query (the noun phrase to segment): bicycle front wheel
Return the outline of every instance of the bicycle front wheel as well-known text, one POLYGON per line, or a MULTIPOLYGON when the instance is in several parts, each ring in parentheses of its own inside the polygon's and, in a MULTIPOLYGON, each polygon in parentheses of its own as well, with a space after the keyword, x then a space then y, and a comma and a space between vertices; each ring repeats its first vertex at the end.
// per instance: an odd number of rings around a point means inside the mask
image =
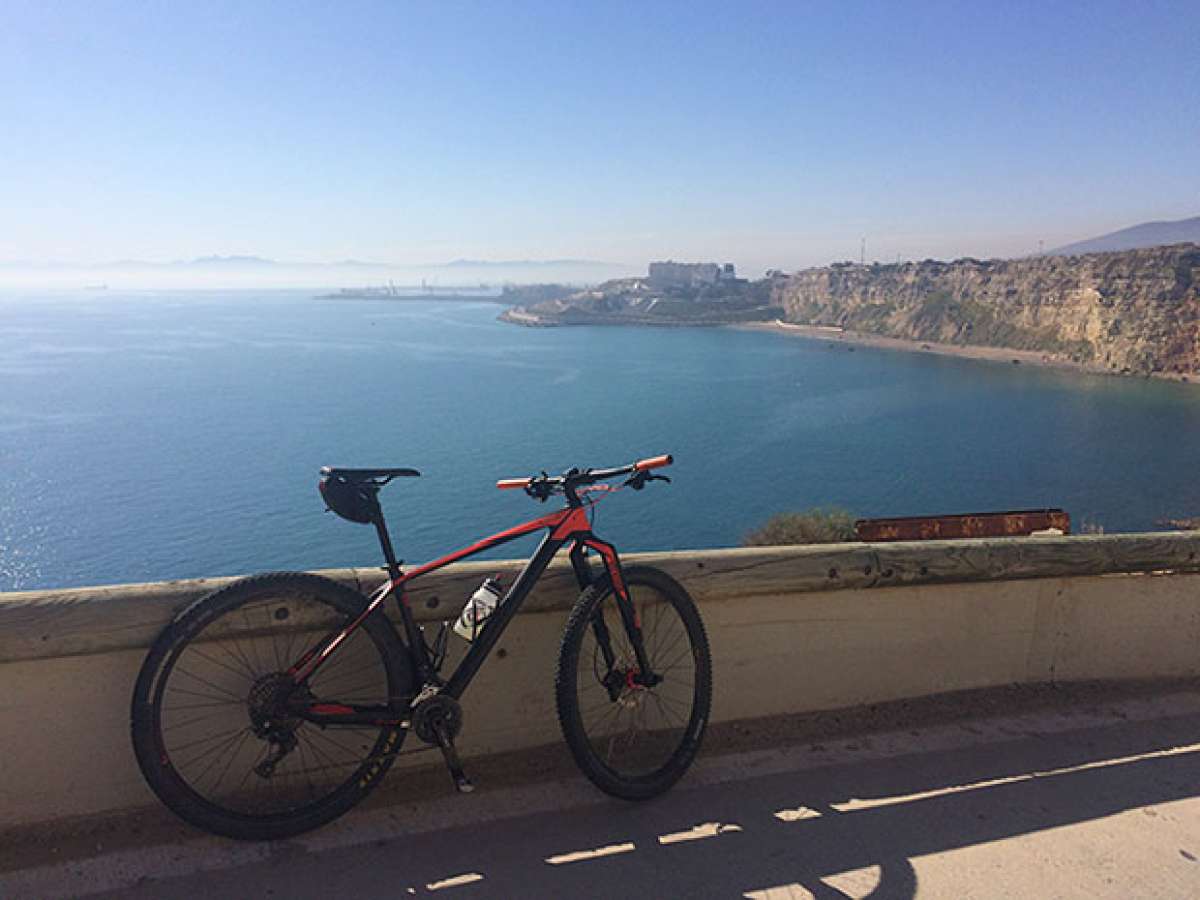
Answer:
POLYGON ((369 616, 304 684, 295 686, 286 670, 309 648, 357 618, 366 605, 363 596, 326 578, 300 573, 276 573, 239 580, 195 602, 166 628, 149 651, 135 686, 131 722, 133 744, 140 769, 156 795, 181 818, 210 832, 241 839, 277 839, 315 828, 342 814, 369 793, 390 767, 405 737, 403 728, 377 725, 320 727, 286 711, 287 698, 299 693, 301 701, 387 706, 410 698, 412 678, 408 652, 382 615, 369 616))
POLYGON ((638 682, 638 663, 618 606, 619 600, 607 575, 582 593, 568 620, 561 647, 556 682, 556 699, 562 732, 577 764, 591 781, 608 794, 631 800, 647 799, 666 791, 688 770, 700 746, 711 705, 711 657, 705 629, 693 601, 681 585, 661 570, 635 566, 624 570, 626 586, 641 625, 643 644, 650 668, 662 681, 649 687, 638 682))

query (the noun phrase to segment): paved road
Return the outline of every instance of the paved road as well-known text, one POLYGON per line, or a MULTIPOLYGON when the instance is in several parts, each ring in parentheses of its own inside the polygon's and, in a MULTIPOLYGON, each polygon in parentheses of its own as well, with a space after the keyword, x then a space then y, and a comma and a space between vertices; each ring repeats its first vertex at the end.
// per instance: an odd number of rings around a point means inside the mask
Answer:
POLYGON ((12 873, 3 896, 40 896, 109 886, 113 898, 403 896, 434 894, 449 897, 771 897, 829 898, 990 897, 1200 897, 1200 693, 1163 698, 1127 701, 1089 712, 1026 714, 708 759, 683 786, 657 801, 635 806, 602 799, 578 780, 515 787, 360 813, 307 838, 273 845, 250 845, 206 839, 54 869, 12 873))

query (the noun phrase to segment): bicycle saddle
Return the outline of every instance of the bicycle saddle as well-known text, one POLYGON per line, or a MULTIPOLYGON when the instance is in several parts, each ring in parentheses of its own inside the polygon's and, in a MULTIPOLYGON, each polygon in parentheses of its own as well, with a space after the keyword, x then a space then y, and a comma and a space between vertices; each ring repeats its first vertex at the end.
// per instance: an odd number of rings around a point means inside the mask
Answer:
POLYGON ((420 471, 410 468, 349 468, 324 466, 320 471, 322 475, 331 476, 349 481, 356 482, 377 478, 412 477, 419 477, 420 471))
POLYGON ((408 468, 348 468, 327 466, 320 469, 321 477, 318 487, 321 495, 329 509, 348 521, 365 524, 374 522, 379 514, 377 495, 382 486, 395 477, 414 477, 420 474, 417 470, 408 468))

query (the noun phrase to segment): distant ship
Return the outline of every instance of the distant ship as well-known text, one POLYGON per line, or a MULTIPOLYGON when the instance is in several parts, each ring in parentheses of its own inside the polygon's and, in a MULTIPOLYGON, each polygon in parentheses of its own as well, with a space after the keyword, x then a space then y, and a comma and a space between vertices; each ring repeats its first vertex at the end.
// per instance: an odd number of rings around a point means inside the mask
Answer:
POLYGON ((83 290, 90 291, 104 291, 108 290, 108 284, 91 284, 83 286, 83 290))

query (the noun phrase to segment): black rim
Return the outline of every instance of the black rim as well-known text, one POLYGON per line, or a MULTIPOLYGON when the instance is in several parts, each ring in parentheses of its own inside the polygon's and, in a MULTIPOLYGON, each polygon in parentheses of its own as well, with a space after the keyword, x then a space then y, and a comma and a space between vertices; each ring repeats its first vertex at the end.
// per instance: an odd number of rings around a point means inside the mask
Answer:
MULTIPOLYGON (((160 671, 153 697, 155 737, 160 761, 173 780, 195 800, 217 813, 259 820, 293 816, 368 784, 377 774, 378 760, 399 746, 397 729, 363 726, 322 728, 294 717, 276 715, 268 728, 262 714, 287 678, 283 673, 307 644, 347 618, 321 599, 290 593, 253 600, 224 610, 194 630, 169 653, 160 671)), ((385 659, 365 628, 348 637, 335 656, 314 675, 307 687, 316 700, 345 703, 386 704, 392 687, 385 659)))
POLYGON ((665 593, 645 583, 627 586, 639 616, 647 659, 661 683, 646 687, 637 682, 638 671, 633 647, 622 624, 615 596, 611 591, 601 598, 593 615, 603 615, 616 663, 610 671, 591 623, 584 627, 576 669, 575 681, 579 722, 595 760, 623 780, 653 779, 672 764, 692 725, 697 703, 697 688, 700 678, 692 636, 684 619, 665 593))

